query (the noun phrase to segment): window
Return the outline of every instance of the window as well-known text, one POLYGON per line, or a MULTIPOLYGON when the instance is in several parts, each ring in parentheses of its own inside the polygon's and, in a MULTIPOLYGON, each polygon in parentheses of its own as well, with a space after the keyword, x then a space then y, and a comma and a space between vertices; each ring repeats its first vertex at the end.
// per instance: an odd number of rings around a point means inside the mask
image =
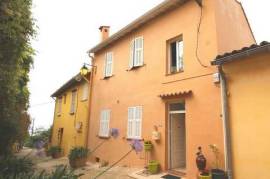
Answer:
POLYGON ((60 115, 62 110, 62 97, 59 97, 58 100, 58 105, 57 114, 60 115))
POLYGON ((112 76, 113 66, 113 53, 111 52, 109 52, 105 54, 105 61, 104 76, 106 77, 110 77, 112 76))
POLYGON ((76 98, 77 92, 75 89, 73 92, 72 90, 71 103, 70 110, 70 114, 74 114, 75 112, 76 102, 76 98))
POLYGON ((128 121, 127 134, 128 138, 133 139, 141 139, 141 135, 142 119, 142 106, 137 106, 135 107, 129 107, 128 110, 128 121))
POLYGON ((142 66, 143 64, 143 42, 144 44, 143 39, 143 37, 139 37, 132 40, 130 47, 130 58, 129 67, 130 69, 134 67, 142 66))
POLYGON ((89 89, 89 86, 87 82, 85 82, 82 87, 82 99, 80 100, 84 101, 88 99, 89 90, 88 92, 89 89))
POLYGON ((111 111, 109 110, 102 110, 101 113, 100 119, 100 123, 99 136, 102 137, 109 137, 109 131, 110 115, 111 111))
POLYGON ((174 73, 179 72, 183 70, 183 41, 178 39, 179 40, 175 40, 169 43, 169 61, 168 59, 169 65, 169 73, 174 73))

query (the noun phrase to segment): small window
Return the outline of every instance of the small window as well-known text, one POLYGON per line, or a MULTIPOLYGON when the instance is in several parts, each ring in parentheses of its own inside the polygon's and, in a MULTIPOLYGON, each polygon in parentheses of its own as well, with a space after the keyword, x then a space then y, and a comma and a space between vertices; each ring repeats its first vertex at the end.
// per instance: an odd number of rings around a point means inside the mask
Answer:
POLYGON ((169 70, 168 68, 169 73, 175 73, 183 71, 183 42, 182 40, 178 38, 177 40, 171 41, 168 43, 169 53, 169 57, 168 62, 169 70))
POLYGON ((58 99, 58 103, 57 114, 60 115, 61 115, 62 107, 62 97, 59 97, 58 99))
POLYGON ((71 103, 70 110, 70 114, 74 114, 75 112, 76 102, 76 98, 77 92, 75 89, 73 92, 72 90, 71 103))
POLYGON ((82 87, 82 99, 80 100, 84 101, 88 99, 89 89, 89 84, 86 82, 85 82, 82 87))
POLYGON ((102 110, 101 113, 100 119, 100 123, 99 136, 102 137, 109 137, 109 131, 110 115, 111 111, 109 110, 102 110))
POLYGON ((127 134, 128 138, 133 139, 141 139, 141 135, 142 121, 142 106, 137 106, 135 107, 129 107, 128 110, 128 119, 127 134))
POLYGON ((111 52, 109 52, 105 54, 105 60, 104 75, 106 77, 111 77, 113 72, 113 53, 111 52))
POLYGON ((129 67, 130 69, 134 67, 138 67, 143 65, 144 61, 143 57, 144 57, 143 47, 144 45, 143 37, 140 37, 136 38, 131 41, 130 48, 130 56, 129 67))

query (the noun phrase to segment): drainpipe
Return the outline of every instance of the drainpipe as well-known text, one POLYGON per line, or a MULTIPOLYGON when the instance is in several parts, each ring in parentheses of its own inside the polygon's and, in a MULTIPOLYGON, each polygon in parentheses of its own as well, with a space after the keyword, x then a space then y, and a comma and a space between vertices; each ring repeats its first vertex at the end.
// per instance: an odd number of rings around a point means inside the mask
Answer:
POLYGON ((222 99, 221 97, 222 103, 222 110, 223 124, 225 151, 225 170, 226 170, 228 175, 228 179, 232 179, 232 155, 231 138, 230 123, 229 118, 228 103, 227 88, 227 84, 225 75, 223 71, 222 66, 218 66, 218 70, 220 75, 221 87, 221 91, 222 99))
MULTIPOLYGON (((86 125, 87 133, 85 139, 86 140, 85 143, 86 146, 84 147, 88 148, 89 131, 90 125, 90 121, 91 107, 92 109, 91 102, 93 85, 93 81, 94 71, 97 69, 93 69, 97 67, 92 66, 92 67, 92 68, 89 79, 89 88, 88 103, 88 112, 87 116, 86 125)), ((88 55, 91 59, 91 65, 92 65, 94 61, 94 57, 89 53, 88 55)))
POLYGON ((56 98, 55 98, 51 96, 51 97, 54 101, 55 102, 54 106, 54 110, 53 121, 51 135, 50 142, 48 142, 52 144, 52 139, 54 135, 54 127, 56 112, 56 98))

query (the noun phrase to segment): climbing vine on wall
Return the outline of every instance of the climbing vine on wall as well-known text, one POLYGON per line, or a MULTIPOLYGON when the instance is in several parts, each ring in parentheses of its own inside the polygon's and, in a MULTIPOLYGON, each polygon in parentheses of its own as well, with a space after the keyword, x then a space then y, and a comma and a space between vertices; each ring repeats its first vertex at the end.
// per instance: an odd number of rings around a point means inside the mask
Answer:
POLYGON ((21 142, 27 133, 27 129, 30 122, 29 115, 27 114, 29 95, 27 84, 29 80, 29 73, 33 60, 34 51, 31 46, 30 42, 35 35, 35 26, 31 11, 32 4, 32 0, 0 0, 0 147, 0 156, 9 153, 14 142, 16 141, 21 142))

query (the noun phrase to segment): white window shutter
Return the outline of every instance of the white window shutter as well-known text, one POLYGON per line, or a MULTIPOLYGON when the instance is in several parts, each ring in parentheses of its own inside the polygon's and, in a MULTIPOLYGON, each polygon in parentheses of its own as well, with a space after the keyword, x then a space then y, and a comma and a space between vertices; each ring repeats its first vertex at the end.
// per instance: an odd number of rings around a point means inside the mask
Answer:
POLYGON ((61 114, 62 108, 62 97, 60 98, 58 98, 58 114, 61 114))
POLYGON ((128 138, 132 138, 133 136, 133 122, 134 112, 134 108, 133 107, 129 107, 128 110, 128 121, 127 130, 127 134, 128 138))
POLYGON ((110 117, 111 111, 109 110, 102 110, 101 112, 100 121, 99 136, 104 137, 109 137, 109 129, 110 117))
POLYGON ((108 136, 109 138, 109 130, 110 116, 111 111, 110 110, 106 110, 105 114, 106 113, 105 121, 105 125, 104 136, 108 136))
POLYGON ((104 71, 104 76, 107 77, 112 76, 113 66, 113 53, 111 52, 109 52, 105 54, 105 58, 104 71))
POLYGON ((76 97, 77 91, 72 91, 72 97, 71 101, 70 112, 71 114, 75 113, 76 99, 76 97))
POLYGON ((144 46, 144 42, 143 37, 139 37, 138 39, 137 37, 137 43, 136 41, 137 45, 137 50, 136 48, 137 54, 137 66, 142 66, 143 64, 144 58, 143 60, 144 54, 143 50, 144 46))
POLYGON ((130 69, 134 67, 134 58, 135 44, 135 40, 132 40, 130 44, 130 56, 129 65, 129 69, 130 69))
POLYGON ((83 85, 82 91, 83 89, 82 94, 82 100, 87 100, 88 98, 88 96, 89 92, 88 94, 89 87, 87 82, 86 81, 83 85))
POLYGON ((135 107, 135 121, 134 119, 135 126, 134 137, 137 138, 141 138, 141 134, 142 118, 142 106, 137 106, 139 107, 135 107))

